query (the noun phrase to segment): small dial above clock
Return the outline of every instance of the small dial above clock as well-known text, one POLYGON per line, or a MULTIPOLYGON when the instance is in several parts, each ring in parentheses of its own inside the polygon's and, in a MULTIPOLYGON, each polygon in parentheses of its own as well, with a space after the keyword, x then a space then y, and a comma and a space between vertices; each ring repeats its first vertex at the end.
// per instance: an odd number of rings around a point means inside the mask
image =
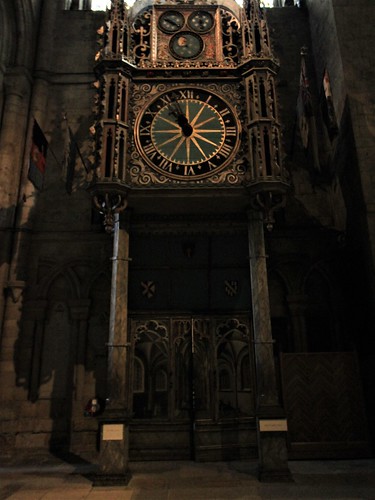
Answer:
POLYGON ((204 11, 198 11, 191 14, 188 19, 188 24, 189 28, 199 33, 205 33, 211 30, 214 24, 214 19, 212 15, 208 12, 204 11))
POLYGON ((167 33, 174 33, 178 31, 183 27, 185 23, 184 16, 180 12, 176 11, 167 11, 160 16, 159 21, 159 28, 163 31, 167 33))
POLYGON ((184 31, 185 32, 180 32, 173 36, 170 42, 170 49, 173 56, 179 59, 189 59, 194 58, 199 56, 202 51, 204 46, 202 38, 198 35, 192 32, 184 31))

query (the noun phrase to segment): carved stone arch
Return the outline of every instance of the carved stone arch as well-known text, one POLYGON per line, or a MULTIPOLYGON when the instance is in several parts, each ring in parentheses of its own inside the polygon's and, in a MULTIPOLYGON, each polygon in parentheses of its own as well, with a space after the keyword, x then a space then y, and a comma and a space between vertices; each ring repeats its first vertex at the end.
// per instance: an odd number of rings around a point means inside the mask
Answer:
POLYGON ((111 281, 111 272, 109 266, 108 269, 101 268, 95 272, 90 273, 88 281, 83 285, 82 290, 82 297, 89 297, 96 285, 99 281, 106 282, 110 285, 111 281))
POLYGON ((78 278, 72 269, 68 266, 58 266, 51 270, 51 272, 42 282, 39 287, 39 298, 48 299, 49 293, 51 288, 58 278, 61 277, 67 282, 69 288, 70 294, 69 299, 79 299, 81 294, 80 291, 80 283, 78 278))
POLYGON ((334 278, 328 268, 325 261, 320 261, 312 264, 306 271, 306 272, 302 278, 301 283, 301 290, 305 292, 307 282, 309 278, 313 273, 317 273, 323 277, 326 282, 331 294, 334 290, 334 278))
POLYGON ((80 259, 75 260, 70 260, 64 263, 63 268, 69 270, 72 282, 76 290, 76 297, 80 299, 86 299, 90 296, 90 292, 96 281, 103 275, 104 279, 110 282, 110 270, 108 266, 108 272, 107 272, 91 261, 80 259))
POLYGON ((306 256, 298 255, 289 255, 286 259, 279 263, 278 270, 278 275, 283 276, 288 287, 288 293, 294 295, 303 293, 303 288, 302 283, 307 271, 311 266, 311 262, 306 256))

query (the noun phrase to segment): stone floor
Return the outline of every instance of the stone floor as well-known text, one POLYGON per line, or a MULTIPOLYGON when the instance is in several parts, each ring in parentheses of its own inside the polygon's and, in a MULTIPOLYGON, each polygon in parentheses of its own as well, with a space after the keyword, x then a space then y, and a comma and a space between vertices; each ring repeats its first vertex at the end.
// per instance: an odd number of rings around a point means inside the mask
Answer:
POLYGON ((89 476, 94 472, 94 466, 88 463, 70 463, 55 458, 39 460, 35 458, 20 465, 13 462, 0 462, 0 500, 67 500, 71 499, 110 500, 114 499, 135 500, 215 500, 282 499, 356 499, 375 500, 375 460, 327 461, 291 461, 289 465, 294 479, 292 483, 267 484, 258 482, 256 476, 257 462, 229 462, 209 463, 179 462, 144 462, 131 464, 132 478, 127 486, 117 487, 93 487, 89 476))

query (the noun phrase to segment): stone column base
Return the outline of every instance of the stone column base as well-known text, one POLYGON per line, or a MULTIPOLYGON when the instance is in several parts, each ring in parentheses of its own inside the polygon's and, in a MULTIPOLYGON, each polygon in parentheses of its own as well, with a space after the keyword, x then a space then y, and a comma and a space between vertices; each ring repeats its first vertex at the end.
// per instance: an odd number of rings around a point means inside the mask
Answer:
POLYGON ((258 477, 261 482, 292 482, 293 480, 291 473, 288 466, 287 442, 286 419, 262 419, 258 418, 257 424, 259 462, 258 477))
POLYGON ((128 454, 129 430, 124 420, 116 419, 103 419, 100 423, 100 451, 98 472, 92 478, 93 486, 106 486, 127 485, 132 476, 128 466, 128 454))
POLYGON ((120 486, 127 486, 132 476, 131 472, 129 471, 123 474, 109 474, 111 473, 105 474, 100 472, 97 474, 91 477, 93 483, 93 487, 120 486))
POLYGON ((282 483, 291 482, 295 482, 290 471, 289 468, 284 469, 280 470, 275 469, 269 470, 271 469, 263 469, 260 465, 258 472, 258 478, 260 482, 274 483, 279 482, 284 482, 282 483))

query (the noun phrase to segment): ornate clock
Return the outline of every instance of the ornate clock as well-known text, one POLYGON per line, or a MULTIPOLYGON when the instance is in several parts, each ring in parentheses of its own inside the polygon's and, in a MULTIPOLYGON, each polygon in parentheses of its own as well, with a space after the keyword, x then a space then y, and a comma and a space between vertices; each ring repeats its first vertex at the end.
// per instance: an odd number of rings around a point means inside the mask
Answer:
POLYGON ((146 106, 136 119, 135 126, 135 142, 140 154, 144 160, 151 168, 168 177, 180 180, 194 180, 206 178, 220 171, 232 160, 238 149, 239 141, 240 124, 231 105, 215 94, 205 89, 198 87, 179 87, 159 94, 146 106))

